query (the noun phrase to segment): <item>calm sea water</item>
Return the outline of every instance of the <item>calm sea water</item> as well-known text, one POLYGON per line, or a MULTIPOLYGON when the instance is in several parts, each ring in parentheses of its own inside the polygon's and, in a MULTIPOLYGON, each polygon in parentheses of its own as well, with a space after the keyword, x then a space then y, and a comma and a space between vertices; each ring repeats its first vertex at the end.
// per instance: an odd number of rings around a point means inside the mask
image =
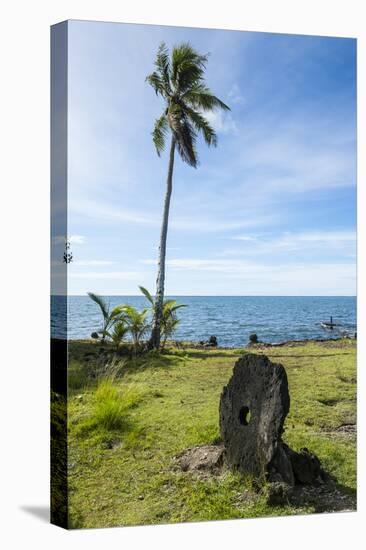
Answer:
MULTIPOLYGON (((171 296, 189 307, 179 310, 180 324, 174 339, 197 341, 208 339, 212 335, 217 336, 219 346, 242 346, 246 344, 251 333, 256 333, 261 341, 275 343, 288 340, 298 340, 318 338, 335 338, 343 334, 353 334, 356 330, 356 297, 273 297, 181 296, 177 297, 171 296), (330 316, 341 325, 340 329, 329 331, 320 326, 320 321, 329 321, 330 316)), ((90 338, 91 332, 99 329, 101 324, 101 314, 97 305, 87 296, 69 296, 68 301, 68 339, 90 338)), ((53 297, 52 337, 65 337, 62 328, 65 324, 66 308, 65 298, 53 297)), ((105 297, 112 307, 126 302, 139 308, 147 307, 147 302, 143 296, 111 296, 105 297)))

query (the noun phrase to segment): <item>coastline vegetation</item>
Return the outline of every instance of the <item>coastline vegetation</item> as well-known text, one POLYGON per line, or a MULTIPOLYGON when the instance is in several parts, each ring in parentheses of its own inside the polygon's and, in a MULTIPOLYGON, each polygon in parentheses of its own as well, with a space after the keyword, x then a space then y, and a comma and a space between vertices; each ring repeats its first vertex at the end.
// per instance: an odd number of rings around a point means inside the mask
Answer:
POLYGON ((243 518, 356 509, 356 342, 352 339, 318 342, 289 343, 280 347, 266 347, 260 344, 244 349, 207 348, 185 344, 178 348, 168 340, 164 354, 153 350, 136 356, 129 353, 130 345, 125 342, 117 355, 114 343, 108 339, 103 344, 95 340, 69 342, 68 448, 69 512, 70 527, 98 527, 243 518), (229 471, 216 475, 183 472, 178 468, 174 457, 187 448, 202 444, 216 444, 219 440, 218 413, 219 398, 223 387, 228 382, 236 359, 247 351, 267 354, 272 361, 283 363, 287 371, 291 400, 290 413, 286 420, 284 439, 294 450, 304 444, 319 457, 325 468, 336 481, 336 493, 329 495, 317 492, 315 497, 295 505, 269 506, 265 486, 259 487, 253 479, 229 471))
MULTIPOLYGON (((100 328, 91 334, 91 337, 97 340, 100 336, 102 344, 109 340, 115 345, 115 351, 119 351, 123 342, 129 337, 132 341, 134 354, 148 350, 148 344, 143 338, 152 327, 155 311, 155 300, 146 288, 139 286, 139 289, 149 302, 149 306, 140 311, 134 306, 127 304, 122 304, 115 307, 111 310, 110 306, 103 297, 88 291, 88 296, 98 305, 102 315, 102 324, 100 328)), ((179 324, 179 319, 176 312, 187 305, 178 303, 173 299, 167 299, 163 301, 161 321, 160 322, 160 334, 159 349, 163 351, 165 347, 167 339, 172 337, 179 324)))

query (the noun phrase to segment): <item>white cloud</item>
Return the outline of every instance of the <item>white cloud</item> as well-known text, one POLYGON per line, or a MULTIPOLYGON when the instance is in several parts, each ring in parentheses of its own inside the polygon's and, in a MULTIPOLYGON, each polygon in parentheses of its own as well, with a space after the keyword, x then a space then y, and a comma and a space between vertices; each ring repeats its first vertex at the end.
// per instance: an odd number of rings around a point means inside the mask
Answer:
MULTIPOLYGON (((189 282, 204 281, 206 289, 215 288, 219 280, 220 294, 225 295, 235 294, 248 295, 356 295, 356 267, 354 263, 337 262, 321 263, 283 263, 275 265, 241 260, 215 259, 179 258, 167 261, 167 266, 177 272, 190 272, 189 282)), ((144 260, 144 264, 153 264, 154 260, 144 260)))
POLYGON ((70 206, 70 210, 75 214, 91 219, 95 219, 99 221, 112 222, 133 223, 151 225, 156 225, 160 222, 156 216, 156 218, 145 212, 125 208, 114 204, 98 202, 86 199, 79 200, 75 199, 70 206))
POLYGON ((69 238, 69 242, 73 244, 85 244, 86 240, 86 237, 82 235, 71 235, 69 238))
POLYGON ((114 264, 116 262, 104 260, 73 260, 73 261, 70 265, 70 267, 75 266, 83 266, 81 267, 89 266, 93 267, 93 266, 97 267, 98 266, 105 266, 114 264))
MULTIPOLYGON (((161 214, 160 212, 155 215, 142 211, 131 210, 121 207, 106 203, 99 203, 89 200, 84 200, 71 204, 70 209, 73 213, 86 218, 109 224, 122 223, 145 225, 159 228, 161 224, 161 214)), ((184 216, 177 214, 171 216, 169 222, 169 226, 174 229, 178 230, 212 232, 226 231, 231 230, 268 225, 276 219, 277 215, 272 213, 271 215, 257 215, 254 211, 253 215, 247 212, 242 216, 238 215, 227 220, 223 217, 221 221, 218 217, 212 218, 205 217, 201 214, 199 217, 195 216, 184 216)))
MULTIPOLYGON (((256 269, 257 265, 252 265, 248 262, 244 262, 240 260, 236 261, 213 259, 202 259, 181 258, 177 259, 171 259, 166 261, 167 266, 173 269, 178 269, 212 271, 218 271, 222 273, 231 273, 244 270, 256 269)), ((152 265, 156 264, 156 260, 148 259, 146 260, 141 260, 141 262, 147 265, 152 265)))
POLYGON ((248 227, 257 227, 269 225, 277 219, 277 214, 265 215, 265 216, 247 213, 241 217, 237 216, 226 220, 223 215, 221 220, 219 217, 213 218, 209 218, 201 216, 183 217, 185 216, 173 216, 170 222, 170 226, 174 229, 201 232, 221 232, 233 230, 239 230, 248 227))
POLYGON ((127 280, 138 281, 141 277, 141 273, 137 272, 94 272, 72 272, 67 275, 74 279, 86 279, 84 280, 92 279, 111 280, 115 279, 123 281, 127 280))
POLYGON ((262 253, 275 250, 280 251, 289 251, 311 249, 315 251, 323 248, 328 249, 340 249, 349 248, 355 251, 356 245, 356 233, 353 231, 313 231, 297 233, 286 232, 274 237, 269 237, 265 235, 237 235, 230 239, 245 242, 250 242, 250 250, 262 253))
POLYGON ((248 172, 252 183, 251 192, 255 192, 254 186, 264 194, 285 199, 284 193, 297 193, 312 192, 325 189, 355 186, 356 176, 355 136, 348 133, 342 138, 341 124, 336 121, 319 121, 313 120, 311 126, 307 120, 300 117, 295 120, 285 118, 277 121, 267 121, 267 126, 262 123, 257 126, 252 122, 243 125, 238 141, 237 162, 237 170, 248 172))
POLYGON ((238 127, 236 122, 230 113, 224 112, 221 110, 217 111, 204 112, 203 115, 213 127, 215 131, 219 134, 238 134, 238 127))
POLYGON ((229 102, 234 104, 241 105, 245 103, 245 98, 242 94, 238 85, 235 82, 231 88, 228 94, 229 102))
POLYGON ((250 242, 256 241, 258 237, 257 236, 247 235, 241 235, 232 237, 230 237, 234 240, 247 241, 252 241, 250 242))

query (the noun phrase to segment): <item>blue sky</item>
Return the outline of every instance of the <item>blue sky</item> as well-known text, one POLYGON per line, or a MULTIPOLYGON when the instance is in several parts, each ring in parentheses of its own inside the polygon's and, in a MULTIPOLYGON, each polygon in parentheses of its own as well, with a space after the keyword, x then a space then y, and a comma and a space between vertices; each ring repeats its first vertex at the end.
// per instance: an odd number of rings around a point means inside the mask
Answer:
POLYGON ((177 295, 355 295, 356 281, 356 40, 349 39, 137 25, 72 21, 69 25, 69 56, 68 227, 74 258, 69 270, 69 293, 84 294, 89 290, 103 294, 137 294, 139 283, 154 291, 156 274, 156 261, 167 167, 167 153, 157 157, 151 138, 152 125, 163 109, 162 103, 144 79, 152 71, 155 54, 160 42, 165 41, 169 47, 186 40, 202 53, 210 52, 207 74, 207 85, 232 108, 229 114, 216 113, 209 117, 218 134, 218 147, 210 149, 201 141, 198 147, 200 164, 196 170, 176 159, 167 254, 166 294, 177 295))

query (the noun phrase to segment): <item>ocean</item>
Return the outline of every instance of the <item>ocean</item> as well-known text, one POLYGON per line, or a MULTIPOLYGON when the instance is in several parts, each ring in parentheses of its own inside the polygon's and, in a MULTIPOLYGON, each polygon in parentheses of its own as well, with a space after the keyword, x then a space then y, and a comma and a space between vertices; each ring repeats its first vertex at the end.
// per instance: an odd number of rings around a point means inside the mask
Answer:
MULTIPOLYGON (((354 335, 356 328, 356 297, 294 297, 282 296, 168 296, 187 306, 178 311, 180 323, 174 337, 175 340, 185 340, 196 341, 207 340, 212 334, 217 337, 219 346, 238 347, 247 345, 250 334, 256 333, 260 341, 272 343, 294 340, 336 338, 342 335, 354 335), (329 320, 331 315, 339 326, 332 330, 324 329, 320 323, 329 320)), ((91 333, 99 329, 101 324, 101 314, 97 305, 87 296, 68 296, 68 339, 81 339, 90 338, 91 333)), ((66 311, 64 298, 56 295, 52 300, 51 336, 65 338, 64 328, 66 311)), ((147 307, 148 303, 143 296, 105 296, 111 307, 126 303, 139 308, 147 307)))

